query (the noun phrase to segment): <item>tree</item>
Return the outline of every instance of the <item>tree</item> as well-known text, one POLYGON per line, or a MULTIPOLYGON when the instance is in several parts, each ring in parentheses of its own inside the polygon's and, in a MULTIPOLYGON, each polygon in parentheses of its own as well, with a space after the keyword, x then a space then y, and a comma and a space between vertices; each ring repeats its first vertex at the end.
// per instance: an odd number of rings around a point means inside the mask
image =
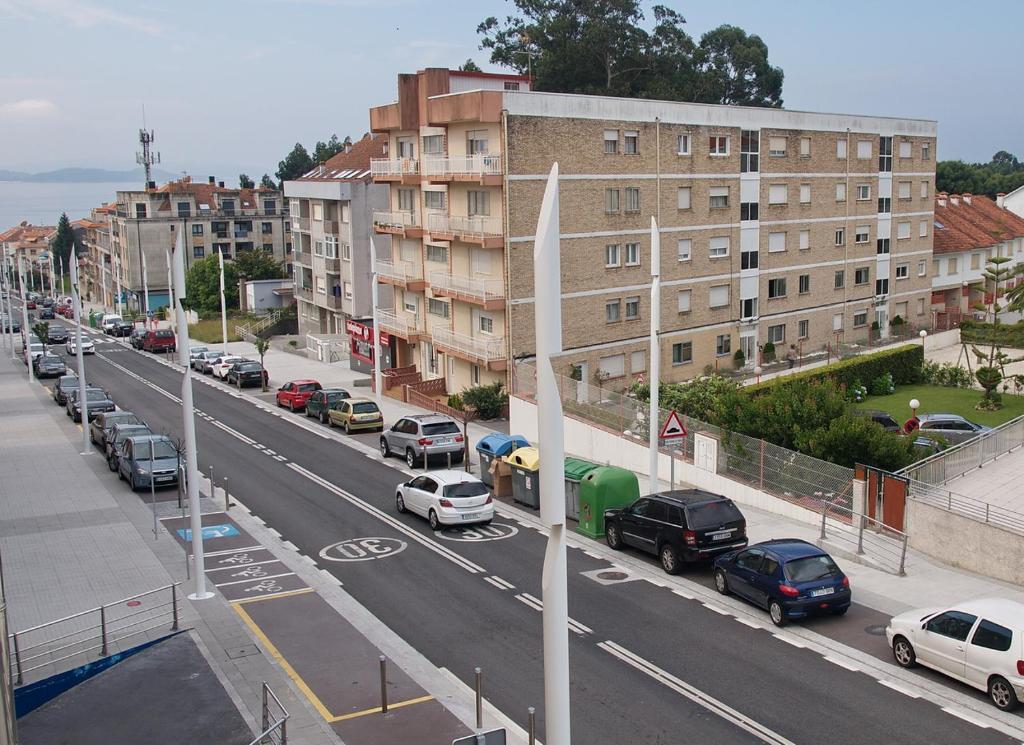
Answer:
POLYGON ((270 346, 270 341, 260 336, 256 336, 254 342, 255 351, 260 356, 261 376, 261 385, 263 393, 267 391, 267 377, 265 373, 264 360, 265 355, 270 346))
POLYGON ((298 178, 311 170, 315 164, 313 160, 302 144, 297 142, 290 153, 281 161, 275 174, 281 182, 298 178))
POLYGON ((279 186, 269 175, 265 173, 261 178, 260 187, 266 189, 279 190, 279 186))
POLYGON ((241 173, 243 174, 239 174, 239 189, 251 189, 255 187, 255 183, 247 174, 241 173))
MULTIPOLYGON (((220 311, 220 296, 219 281, 220 273, 218 256, 214 254, 203 259, 194 262, 188 272, 186 279, 186 292, 190 309, 203 313, 214 313, 220 311)), ((238 288, 238 276, 234 261, 225 261, 225 299, 227 308, 237 308, 239 303, 238 288)))
POLYGON ((331 138, 326 143, 318 141, 315 146, 313 156, 314 165, 318 163, 323 163, 344 150, 352 144, 351 136, 346 136, 344 140, 340 140, 336 134, 332 134, 331 138))
POLYGON ((781 97, 783 78, 782 69, 769 65, 767 45, 757 35, 749 35, 742 29, 735 26, 724 25, 703 35, 696 57, 698 73, 697 79, 698 101, 747 106, 781 106, 781 97))
POLYGON ((481 72, 481 70, 477 64, 469 57, 458 69, 465 72, 481 72))
POLYGON ((46 346, 49 342, 48 331, 49 327, 49 323, 45 321, 38 321, 31 326, 32 332, 39 340, 43 345, 45 352, 46 346))
POLYGON ((70 254, 74 246, 74 234, 66 213, 62 213, 58 221, 57 230, 56 234, 52 242, 51 247, 55 257, 58 261, 55 264, 55 270, 60 274, 60 266, 63 265, 65 271, 69 271, 70 254))
POLYGON ((999 314, 1004 308, 1000 301, 1005 283, 1016 271, 1005 265, 1013 260, 1007 256, 995 256, 990 258, 983 273, 987 302, 976 304, 975 309, 985 311, 992 317, 993 333, 993 341, 987 352, 972 344, 972 351, 979 364, 974 376, 985 391, 982 401, 976 407, 982 410, 997 410, 1002 407, 1001 398, 998 389, 999 385, 1006 377, 1005 368, 1008 363, 1019 361, 1004 353, 997 342, 999 338, 999 314))
MULTIPOLYGON (((280 279, 285 277, 285 272, 280 263, 275 260, 272 253, 261 250, 253 250, 238 253, 232 263, 236 278, 242 277, 247 280, 280 279)), ((226 264, 226 276, 227 274, 227 262, 226 264)))
POLYGON ((982 194, 994 199, 998 193, 1008 193, 1024 184, 1024 164, 1009 152, 1002 150, 994 154, 989 163, 966 163, 959 160, 941 161, 936 164, 936 187, 938 192, 982 194))

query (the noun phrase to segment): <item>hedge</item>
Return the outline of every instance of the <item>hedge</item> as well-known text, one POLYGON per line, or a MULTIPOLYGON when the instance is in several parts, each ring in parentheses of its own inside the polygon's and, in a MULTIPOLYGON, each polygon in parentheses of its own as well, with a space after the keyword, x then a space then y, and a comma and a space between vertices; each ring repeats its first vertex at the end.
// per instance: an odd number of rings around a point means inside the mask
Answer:
POLYGON ((1013 324, 1000 324, 996 326, 991 323, 976 321, 972 319, 963 319, 960 324, 961 342, 972 344, 994 344, 1019 349, 1024 349, 1024 321, 1013 324))
POLYGON ((816 368, 769 380, 744 388, 753 395, 775 386, 783 386, 798 382, 821 382, 829 378, 840 386, 849 387, 855 382, 859 381, 863 384, 868 384, 878 377, 890 372, 896 385, 914 384, 921 381, 921 368, 924 361, 924 350, 920 344, 909 344, 897 348, 848 358, 827 366, 816 368))

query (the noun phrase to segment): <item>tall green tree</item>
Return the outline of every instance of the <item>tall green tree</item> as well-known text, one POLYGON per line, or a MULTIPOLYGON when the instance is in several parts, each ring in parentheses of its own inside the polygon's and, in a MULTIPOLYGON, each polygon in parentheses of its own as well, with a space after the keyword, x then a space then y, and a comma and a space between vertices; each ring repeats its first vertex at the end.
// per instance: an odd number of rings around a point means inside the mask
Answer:
POLYGON ((63 265, 65 272, 69 271, 69 266, 70 254, 74 246, 74 234, 66 213, 62 213, 58 221, 56 234, 52 242, 51 248, 56 258, 55 269, 59 275, 60 271, 60 266, 63 265))
POLYGON ((271 175, 265 173, 262 177, 260 184, 261 188, 277 190, 280 188, 277 182, 274 181, 270 176, 271 175))
POLYGON ((308 152, 302 144, 297 142, 290 153, 281 161, 275 174, 281 182, 298 178, 311 170, 315 164, 308 152))
POLYGON ((255 187, 255 182, 247 174, 241 173, 238 178, 239 182, 239 188, 244 189, 251 189, 255 187))
POLYGON ((465 72, 481 72, 481 70, 477 64, 469 57, 458 69, 465 72))
POLYGON ((989 163, 969 163, 959 160, 938 161, 936 165, 936 187, 938 192, 982 194, 994 199, 998 193, 1008 193, 1024 184, 1024 164, 1009 152, 1002 150, 994 154, 989 163))
POLYGON ((261 250, 239 252, 231 263, 237 276, 249 280, 280 279, 286 276, 283 268, 270 252, 261 250))
POLYGON ((350 136, 346 136, 344 140, 340 140, 336 134, 332 134, 331 138, 326 142, 318 141, 314 148, 313 158, 314 164, 325 162, 335 155, 341 152, 351 145, 352 141, 350 136))
MULTIPOLYGON (((220 311, 220 298, 219 281, 220 273, 218 256, 214 254, 192 264, 186 277, 186 291, 190 309, 202 313, 212 313, 220 311)), ((227 308, 237 308, 239 304, 238 287, 238 275, 234 261, 225 261, 225 299, 227 308)))
MULTIPOLYGON (((1001 346, 994 341, 987 351, 972 344, 972 351, 979 365, 975 372, 975 377, 984 390, 984 396, 977 408, 987 410, 999 410, 1002 406, 1001 397, 997 389, 1006 377, 1005 366, 1022 358, 1012 358, 1002 350, 1001 346)), ((1008 265, 1014 260, 1006 256, 995 256, 990 258, 983 273, 987 297, 985 303, 978 303, 974 307, 991 315, 993 327, 993 339, 999 339, 1000 313, 1007 308, 1002 303, 1005 284, 1017 272, 1008 265)), ((1010 300, 1009 305, 1014 306, 1015 298, 1010 300)))

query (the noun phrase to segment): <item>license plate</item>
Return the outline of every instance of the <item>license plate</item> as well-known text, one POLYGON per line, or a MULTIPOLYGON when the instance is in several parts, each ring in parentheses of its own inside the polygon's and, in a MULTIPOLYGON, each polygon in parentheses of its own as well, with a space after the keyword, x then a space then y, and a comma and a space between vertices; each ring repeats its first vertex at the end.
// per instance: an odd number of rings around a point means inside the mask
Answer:
POLYGON ((813 597, 819 597, 834 594, 835 589, 831 587, 826 587, 824 588, 819 588, 811 591, 810 594, 813 597))
POLYGON ((479 518, 481 513, 468 513, 461 515, 462 520, 470 520, 479 518))
POLYGON ((709 535, 713 541, 718 541, 727 539, 732 536, 732 531, 723 531, 719 532, 711 533, 709 535))
POLYGON ((452 442, 452 437, 438 437, 440 438, 435 438, 433 444, 436 445, 446 445, 452 442))
POLYGON ((171 481, 175 477, 171 476, 160 476, 155 478, 156 482, 167 482, 171 481))

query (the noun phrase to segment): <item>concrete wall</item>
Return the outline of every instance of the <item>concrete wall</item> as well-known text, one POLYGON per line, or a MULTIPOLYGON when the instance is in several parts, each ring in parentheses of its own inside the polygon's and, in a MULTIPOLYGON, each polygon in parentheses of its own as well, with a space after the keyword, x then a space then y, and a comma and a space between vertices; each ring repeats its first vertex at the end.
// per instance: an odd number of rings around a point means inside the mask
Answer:
POLYGON ((957 346, 961 344, 959 327, 946 331, 930 334, 925 338, 925 350, 926 356, 938 350, 953 346, 957 346))
MULTIPOLYGON (((564 416, 566 454, 603 464, 621 467, 635 472, 641 480, 641 492, 645 493, 648 468, 648 450, 646 442, 623 436, 568 416, 564 416)), ((727 496, 738 503, 814 525, 821 523, 819 514, 718 474, 706 472, 683 460, 676 458, 675 467, 675 484, 685 484, 727 496)), ((532 443, 539 442, 536 403, 510 396, 510 431, 522 434, 532 443)), ((671 466, 669 456, 662 453, 659 460, 659 477, 664 483, 669 483, 671 466)), ((720 454, 719 461, 725 460, 720 454)))
POLYGON ((1024 586, 1024 536, 914 500, 908 499, 906 509, 906 529, 911 547, 943 562, 980 574, 1024 586))

